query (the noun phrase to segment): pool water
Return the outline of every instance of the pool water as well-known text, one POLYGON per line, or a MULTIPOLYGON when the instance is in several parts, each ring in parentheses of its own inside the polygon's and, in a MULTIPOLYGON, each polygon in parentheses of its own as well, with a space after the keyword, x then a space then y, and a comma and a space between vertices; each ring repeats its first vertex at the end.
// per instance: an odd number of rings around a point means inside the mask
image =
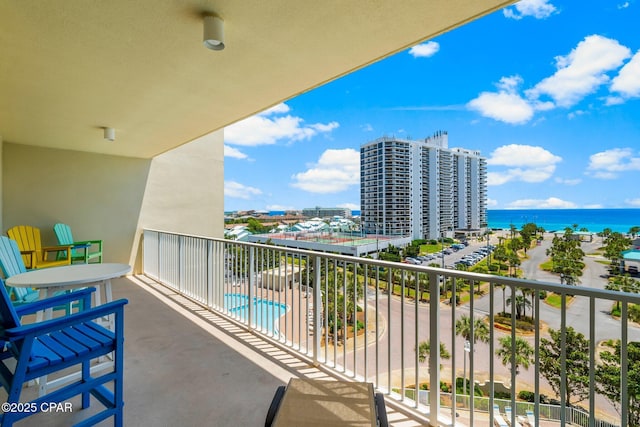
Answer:
MULTIPOLYGON (((258 329, 265 329, 271 333, 279 334, 276 323, 287 311, 287 305, 253 297, 253 307, 254 327, 258 329)), ((248 319, 249 296, 238 294, 224 294, 224 306, 231 314, 240 317, 245 323, 248 319)))

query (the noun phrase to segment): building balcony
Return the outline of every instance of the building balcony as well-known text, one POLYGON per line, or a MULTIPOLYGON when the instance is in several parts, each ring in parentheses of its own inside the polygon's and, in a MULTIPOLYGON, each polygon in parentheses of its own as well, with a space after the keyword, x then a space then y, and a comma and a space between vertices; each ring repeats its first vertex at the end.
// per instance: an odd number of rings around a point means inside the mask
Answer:
MULTIPOLYGON (((513 408, 511 421, 523 421, 532 413, 537 425, 627 425, 627 405, 618 412, 598 391, 595 374, 604 338, 622 340, 620 402, 627 401, 628 342, 640 339, 639 330, 627 323, 630 304, 640 304, 639 295, 395 263, 254 244, 211 239, 146 230, 144 234, 144 275, 118 282, 115 293, 131 300, 127 311, 126 418, 132 426, 166 424, 168 419, 183 425, 209 424, 216 419, 216 425, 261 425, 275 388, 295 376, 338 378, 372 382, 376 389, 385 393, 392 424, 405 425, 490 425, 499 419, 490 409, 497 405, 503 419, 505 406, 513 408), (587 336, 589 373, 585 400, 571 407, 564 386, 557 397, 545 378, 540 346, 552 328, 566 341, 573 328, 587 336), (497 323, 498 314, 511 295, 529 295, 533 305, 524 308, 534 320, 534 331, 522 336, 536 348, 529 369, 512 370, 496 354, 504 337, 520 337, 515 328, 488 328, 488 342, 465 340, 455 333, 455 323, 467 315, 488 325, 497 323), (455 384, 455 377, 484 390, 485 395, 471 400, 460 390, 415 393, 415 384, 426 384, 429 390, 438 390, 437 384, 455 384), (539 296, 542 291, 557 294, 563 310, 552 311, 539 296), (602 320, 602 307, 609 307, 619 301, 622 320, 602 320), (467 303, 452 307, 442 292, 466 295, 467 303), (533 402, 520 401, 516 393, 505 396, 510 390, 531 392, 533 402), (452 358, 439 358, 436 343, 442 341, 452 358), (426 345, 432 357, 423 362, 415 349, 426 345), (393 285, 393 296, 389 297, 388 277, 393 285), (569 302, 580 309, 567 310, 569 302), (455 411, 450 402, 458 402, 455 411)), ((570 375, 571 358, 566 350, 559 355, 560 380, 570 375)), ((516 307, 507 305, 507 309, 516 319, 516 307)), ((475 326, 471 326, 470 337, 476 337, 475 326)))
MULTIPOLYGON (((367 381, 384 394, 391 425, 405 426, 432 425, 495 426, 507 418, 505 407, 513 408, 511 424, 524 426, 529 414, 541 426, 572 425, 610 427, 628 425, 628 406, 622 405, 619 412, 598 392, 596 370, 607 339, 621 339, 622 343, 640 340, 640 329, 627 323, 630 304, 640 304, 640 296, 618 292, 372 260, 293 249, 144 230, 144 274, 114 281, 114 297, 130 299, 125 312, 125 425, 262 425, 275 389, 293 377, 367 381), (557 397, 543 375, 544 363, 540 348, 550 329, 558 330, 562 341, 572 333, 571 327, 584 334, 588 342, 586 350, 589 376, 585 383, 586 399, 570 407, 564 386, 557 397), (467 315, 486 325, 498 323, 498 314, 511 295, 525 295, 534 302, 524 310, 534 321, 534 331, 524 334, 508 327, 488 328, 487 342, 473 340, 481 328, 470 322, 468 343, 455 332, 455 324, 467 315), (522 337, 535 347, 531 365, 517 374, 497 354, 505 337, 522 337), (485 395, 471 399, 456 388, 446 389, 457 380, 474 385, 485 395), (555 293, 565 310, 552 309, 541 299, 541 292, 555 293), (621 320, 605 317, 602 310, 619 302, 621 320), (467 303, 453 307, 446 296, 458 293, 467 303), (532 402, 521 401, 511 390, 532 392, 532 402), (444 344, 451 358, 439 357, 438 341, 444 344), (415 391, 415 384, 422 384, 438 392, 415 391), (415 349, 427 348, 425 361, 415 349), (488 408, 499 407, 499 416, 488 408)), ((80 410, 65 414, 38 414, 21 425, 48 426, 69 425, 87 414, 80 410)), ((635 369, 627 356, 631 346, 621 345, 620 401, 627 401, 627 370, 635 369)), ((569 348, 558 355, 560 381, 572 374, 569 348)), ((505 308, 516 319, 516 305, 505 308)))

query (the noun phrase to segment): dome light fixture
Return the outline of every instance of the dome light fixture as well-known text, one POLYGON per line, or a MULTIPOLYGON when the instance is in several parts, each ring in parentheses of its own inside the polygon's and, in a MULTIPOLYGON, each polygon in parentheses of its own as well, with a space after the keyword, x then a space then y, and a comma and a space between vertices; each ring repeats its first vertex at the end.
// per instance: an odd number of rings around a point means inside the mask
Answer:
POLYGON ((112 142, 115 140, 115 129, 110 127, 105 127, 103 128, 104 134, 104 139, 109 141, 112 142))
POLYGON ((203 19, 204 28, 203 35, 203 43, 205 47, 211 50, 222 50, 225 48, 224 37, 224 21, 216 15, 212 14, 204 14, 203 19))

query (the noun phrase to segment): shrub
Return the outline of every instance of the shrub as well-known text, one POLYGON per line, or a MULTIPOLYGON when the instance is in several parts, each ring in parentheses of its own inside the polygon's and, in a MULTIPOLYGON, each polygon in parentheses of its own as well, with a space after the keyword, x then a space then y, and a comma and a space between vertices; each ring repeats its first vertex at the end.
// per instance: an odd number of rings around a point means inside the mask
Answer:
POLYGON ((497 399, 503 399, 507 400, 511 398, 511 394, 508 392, 500 392, 496 391, 495 393, 494 391, 494 397, 497 399))
MULTIPOLYGON (((466 386, 467 390, 463 392, 463 387, 464 379, 460 377, 456 377, 456 393, 459 394, 469 394, 471 387, 471 385, 469 379, 467 379, 466 384, 466 386)), ((474 395, 482 397, 483 396, 483 392, 482 391, 477 384, 475 384, 474 391, 474 395)))
POLYGON ((640 322, 640 306, 636 304, 631 304, 628 306, 629 314, 628 312, 629 319, 633 321, 634 322, 640 322))
POLYGON ((521 390, 518 394, 518 398, 521 400, 529 402, 534 402, 535 400, 535 393, 530 391, 525 390, 521 390))

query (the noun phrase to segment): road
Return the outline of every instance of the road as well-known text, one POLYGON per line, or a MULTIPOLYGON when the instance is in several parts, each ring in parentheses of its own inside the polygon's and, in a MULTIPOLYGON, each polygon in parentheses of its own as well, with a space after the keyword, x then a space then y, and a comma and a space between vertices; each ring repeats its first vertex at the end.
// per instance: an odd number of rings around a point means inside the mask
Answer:
MULTIPOLYGON (((415 358, 415 349, 418 343, 429 338, 429 306, 425 304, 394 296, 389 300, 387 295, 380 294, 378 300, 379 313, 385 320, 384 330, 376 341, 374 336, 368 337, 367 362, 367 374, 370 381, 375 381, 376 364, 379 372, 378 385, 389 386, 389 377, 391 387, 399 387, 404 376, 404 385, 413 385, 416 379, 415 358), (404 358, 405 373, 401 371, 401 362, 404 358), (404 319, 403 326, 397 319, 404 319)), ((453 363, 455 363, 456 376, 462 376, 465 356, 462 339, 451 335, 456 318, 469 313, 468 304, 453 308, 447 304, 440 304, 440 339, 451 352, 453 340, 456 346, 456 359, 442 362, 441 379, 450 383, 453 363)), ((489 379, 490 358, 494 359, 494 380, 510 384, 510 371, 503 365, 498 357, 490 353, 488 344, 478 342, 474 347, 473 368, 474 380, 482 382, 489 379)), ((523 261, 521 267, 526 278, 559 284, 558 277, 540 269, 539 265, 547 259, 546 250, 551 244, 551 236, 547 235, 542 244, 528 251, 528 259, 523 261)), ((584 260, 586 266, 579 286, 601 288, 605 286, 607 280, 600 276, 605 273, 605 267, 593 253, 601 244, 601 240, 583 244, 583 249, 587 255, 584 260)), ((611 305, 608 301, 596 301, 595 324, 595 335, 597 343, 608 338, 620 338, 620 322, 608 315, 611 305)), ((566 310, 567 324, 589 337, 589 299, 585 297, 575 297, 566 310)), ((363 350, 356 353, 356 357, 348 346, 344 363, 344 348, 338 348, 336 362, 352 370, 356 367, 358 374, 364 375, 365 358, 363 350)), ((556 329, 560 327, 561 311, 543 302, 540 308, 541 320, 545 326, 556 329)), ((534 370, 522 368, 517 380, 516 389, 534 390, 534 370)), ((474 311, 477 318, 489 313, 489 294, 474 300, 474 311)), ((468 247, 447 257, 446 264, 452 264, 455 260, 485 244, 481 242, 472 244, 468 247)), ((598 397, 597 410, 612 413, 612 407, 604 398, 598 397)), ((640 330, 636 325, 629 324, 629 340, 640 340, 640 330)), ((428 378, 427 363, 419 364, 418 377, 422 382, 428 378)), ((499 290, 494 299, 495 313, 502 311, 503 299, 499 290)), ((553 395, 545 380, 541 378, 542 393, 553 395)), ((507 334, 495 329, 495 351, 498 347, 497 340, 507 334)), ((368 296, 368 306, 375 307, 375 299, 368 296)), ((362 337, 358 345, 359 349, 365 345, 362 337)), ((541 336, 549 337, 545 327, 541 336)), ((467 372, 470 372, 470 360, 467 360, 467 372)), ((533 336, 525 337, 533 344, 533 336)), ((505 298, 510 296, 507 288, 505 298)))

